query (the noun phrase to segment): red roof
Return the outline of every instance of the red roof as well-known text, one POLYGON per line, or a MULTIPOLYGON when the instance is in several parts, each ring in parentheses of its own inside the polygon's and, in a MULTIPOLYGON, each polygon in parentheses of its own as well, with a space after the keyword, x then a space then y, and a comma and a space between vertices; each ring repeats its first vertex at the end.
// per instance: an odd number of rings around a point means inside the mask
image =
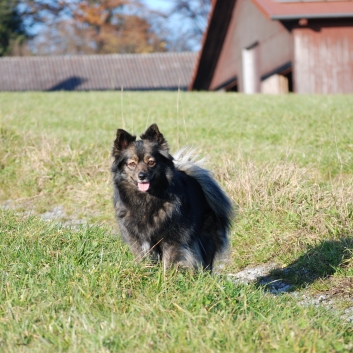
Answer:
POLYGON ((353 17, 353 0, 339 1, 332 0, 322 1, 278 0, 252 0, 265 14, 265 15, 274 20, 285 20, 305 18, 342 18, 353 17))

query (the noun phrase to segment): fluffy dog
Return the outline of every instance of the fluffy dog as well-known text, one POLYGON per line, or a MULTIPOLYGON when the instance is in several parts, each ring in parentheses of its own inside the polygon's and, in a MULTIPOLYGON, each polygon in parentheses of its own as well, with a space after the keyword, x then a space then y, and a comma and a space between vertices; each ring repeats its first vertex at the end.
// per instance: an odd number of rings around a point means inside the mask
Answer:
POLYGON ((221 253, 227 248, 228 242, 227 233, 229 229, 232 215, 232 204, 228 198, 206 169, 202 168, 199 163, 194 160, 193 153, 184 148, 173 157, 169 153, 168 145, 157 125, 153 124, 140 136, 141 140, 136 141, 136 137, 121 129, 118 129, 112 152, 114 159, 112 166, 115 212, 122 236, 136 258, 140 260, 147 256, 154 261, 162 261, 165 269, 171 265, 175 265, 189 268, 202 268, 211 271, 215 257, 221 253))

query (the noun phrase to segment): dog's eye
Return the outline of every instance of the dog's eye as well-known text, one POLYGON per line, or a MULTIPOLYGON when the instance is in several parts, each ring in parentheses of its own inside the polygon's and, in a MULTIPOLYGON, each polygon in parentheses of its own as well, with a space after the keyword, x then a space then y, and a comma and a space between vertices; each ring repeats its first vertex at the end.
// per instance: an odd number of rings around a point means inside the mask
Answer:
POLYGON ((153 160, 149 160, 148 163, 149 166, 153 166, 157 163, 153 160))
POLYGON ((137 164, 133 161, 132 161, 128 163, 128 166, 131 167, 135 167, 136 165, 137 164))

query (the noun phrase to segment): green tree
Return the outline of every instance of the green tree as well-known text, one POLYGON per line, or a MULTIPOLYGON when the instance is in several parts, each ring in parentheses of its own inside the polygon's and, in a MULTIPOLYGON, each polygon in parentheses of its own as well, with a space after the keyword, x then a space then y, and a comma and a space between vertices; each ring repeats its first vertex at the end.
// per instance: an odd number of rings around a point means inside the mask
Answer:
POLYGON ((18 8, 19 0, 0 0, 0 56, 3 56, 9 54, 14 44, 22 42, 26 35, 22 20, 18 12, 18 8))

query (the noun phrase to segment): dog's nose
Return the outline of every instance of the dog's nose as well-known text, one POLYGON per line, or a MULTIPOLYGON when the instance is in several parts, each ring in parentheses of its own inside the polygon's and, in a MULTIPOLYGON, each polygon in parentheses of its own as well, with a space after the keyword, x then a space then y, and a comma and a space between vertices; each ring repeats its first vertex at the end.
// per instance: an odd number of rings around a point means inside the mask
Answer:
POLYGON ((143 181, 143 180, 147 179, 147 173, 143 172, 139 172, 138 175, 139 180, 143 181))

